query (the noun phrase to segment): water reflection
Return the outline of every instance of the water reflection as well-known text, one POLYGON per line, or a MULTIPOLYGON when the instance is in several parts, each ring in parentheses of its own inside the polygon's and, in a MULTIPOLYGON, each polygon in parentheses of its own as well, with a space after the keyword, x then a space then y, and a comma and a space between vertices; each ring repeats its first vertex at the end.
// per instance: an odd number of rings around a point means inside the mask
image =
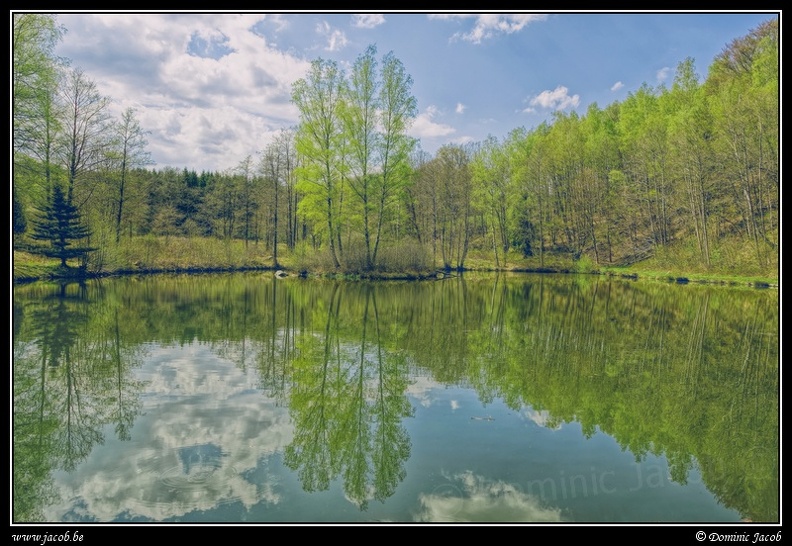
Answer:
POLYGON ((259 275, 125 279, 67 286, 30 285, 14 289, 14 521, 200 521, 346 521, 372 519, 435 521, 632 521, 778 521, 778 296, 776 292, 542 276, 476 277, 421 283, 384 283, 278 280, 259 275), (454 392, 441 408, 435 401, 454 392), (700 503, 702 489, 711 499, 700 503))
POLYGON ((353 345, 340 321, 344 291, 335 283, 330 292, 322 336, 307 336, 302 339, 298 352, 300 356, 294 360, 294 387, 290 393, 289 405, 296 432, 294 440, 286 449, 284 463, 297 473, 306 491, 327 490, 332 479, 342 476, 345 495, 363 510, 371 499, 382 501, 392 495, 397 485, 405 476, 404 464, 410 453, 410 442, 402 423, 403 419, 412 415, 412 408, 405 394, 408 383, 408 370, 406 358, 398 352, 387 352, 382 339, 375 289, 369 284, 350 288, 357 300, 363 302, 362 318, 356 329, 359 333, 359 342, 353 345))
POLYGON ((516 485, 498 480, 489 480, 470 471, 447 477, 449 483, 429 493, 419 495, 421 510, 415 520, 431 522, 527 522, 558 523, 564 521, 560 509, 547 506, 540 496, 524 492, 516 485))

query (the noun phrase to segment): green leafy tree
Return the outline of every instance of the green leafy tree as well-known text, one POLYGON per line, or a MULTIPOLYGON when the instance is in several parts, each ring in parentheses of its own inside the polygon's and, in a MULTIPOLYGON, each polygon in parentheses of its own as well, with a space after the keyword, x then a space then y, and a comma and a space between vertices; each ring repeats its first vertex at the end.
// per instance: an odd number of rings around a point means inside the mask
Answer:
POLYGON ((375 263, 387 212, 404 196, 404 190, 409 183, 411 175, 410 155, 415 148, 416 141, 407 134, 417 114, 417 100, 411 92, 413 79, 406 71, 402 62, 390 51, 382 60, 381 83, 379 98, 381 109, 381 133, 378 143, 379 167, 380 171, 379 186, 376 193, 378 218, 376 235, 373 253, 375 263))
POLYGON ((46 241, 50 243, 49 247, 41 247, 38 252, 43 255, 60 259, 62 267, 67 267, 67 259, 83 257, 95 249, 85 246, 73 246, 74 243, 90 236, 90 230, 81 221, 78 209, 64 194, 60 186, 56 185, 53 189, 49 200, 40 211, 41 215, 35 221, 32 237, 37 240, 46 241))
POLYGON ((471 219, 473 208, 473 196, 472 179, 469 165, 471 154, 469 147, 458 145, 446 145, 438 150, 433 167, 436 178, 438 207, 437 235, 439 239, 443 268, 447 270, 455 269, 460 271, 464 269, 464 264, 468 251, 471 235, 471 219))
POLYGON ((483 213, 487 223, 491 228, 492 245, 496 266, 500 266, 499 251, 503 254, 504 265, 509 245, 509 236, 507 230, 507 212, 511 175, 506 144, 501 144, 498 139, 490 135, 480 146, 472 158, 470 164, 474 196, 483 206, 483 213))
POLYGON ((53 155, 60 124, 59 118, 60 112, 56 99, 59 82, 59 69, 63 63, 54 55, 54 49, 65 30, 58 25, 55 15, 26 13, 13 15, 13 33, 12 37, 13 71, 12 79, 13 111, 13 178, 14 196, 23 206, 40 201, 50 191, 53 174, 53 155))
POLYGON ((302 162, 298 170, 298 189, 305 195, 301 205, 306 215, 318 221, 323 217, 326 225, 330 253, 335 267, 340 267, 340 223, 339 212, 342 185, 345 177, 345 163, 342 156, 344 140, 341 128, 341 101, 345 87, 344 73, 334 61, 319 59, 312 62, 310 71, 305 78, 300 79, 293 85, 292 100, 299 110, 301 120, 297 130, 296 143, 297 151, 302 157, 302 162))
POLYGON ((375 165, 374 151, 378 138, 377 126, 378 122, 378 110, 380 106, 378 94, 380 84, 377 78, 376 46, 370 45, 365 52, 355 61, 350 77, 349 85, 345 89, 345 99, 342 119, 344 128, 347 133, 350 145, 350 168, 351 172, 350 187, 361 208, 366 257, 366 268, 371 269, 375 263, 372 248, 372 220, 374 205, 374 180, 375 176, 372 172, 375 165))
POLYGON ((136 117, 135 109, 129 108, 124 112, 120 121, 113 124, 114 138, 110 155, 115 161, 114 169, 118 172, 117 191, 114 204, 115 228, 115 240, 117 244, 120 240, 124 207, 129 198, 129 190, 128 185, 130 171, 137 167, 142 167, 151 163, 150 155, 146 150, 147 142, 145 136, 146 132, 141 127, 136 117))
POLYGON ((97 180, 96 173, 107 164, 110 141, 107 134, 112 134, 111 128, 108 124, 110 99, 100 94, 97 84, 80 69, 74 69, 67 72, 60 89, 61 95, 60 99, 64 105, 63 120, 63 132, 60 152, 62 164, 66 170, 69 200, 73 198, 76 186, 84 186, 83 203, 92 194, 97 180))
POLYGON ((778 21, 772 20, 761 25, 746 36, 735 41, 716 58, 711 68, 706 88, 713 111, 713 147, 717 155, 718 179, 728 181, 725 185, 733 201, 731 217, 738 216, 740 225, 754 250, 757 265, 763 268, 773 263, 778 247, 778 206, 780 192, 779 87, 780 75, 778 62, 779 50, 778 21))
POLYGON ((64 31, 58 24, 55 15, 26 13, 13 15, 13 74, 12 78, 13 102, 13 151, 29 154, 38 155, 44 135, 51 120, 51 105, 57 82, 57 71, 59 62, 53 52, 64 31))

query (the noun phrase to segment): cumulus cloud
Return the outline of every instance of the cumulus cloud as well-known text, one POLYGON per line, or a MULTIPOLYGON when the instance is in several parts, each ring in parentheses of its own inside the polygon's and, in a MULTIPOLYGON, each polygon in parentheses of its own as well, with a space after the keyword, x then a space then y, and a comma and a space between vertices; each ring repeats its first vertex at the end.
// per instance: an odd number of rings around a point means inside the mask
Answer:
POLYGON ((289 100, 293 82, 306 74, 310 61, 274 48, 261 31, 263 22, 281 28, 287 23, 282 18, 260 14, 61 14, 58 21, 68 29, 56 53, 70 59, 80 58, 80 66, 96 81, 101 92, 114 99, 111 115, 118 116, 129 106, 137 109, 141 126, 148 131, 149 150, 158 167, 170 166, 213 171, 230 168, 251 152, 263 146, 279 127, 296 123, 299 114, 289 100))
POLYGON ((416 521, 431 522, 546 522, 562 522, 561 510, 557 508, 545 507, 538 496, 523 492, 515 485, 499 480, 490 480, 469 471, 448 477, 448 483, 435 489, 431 494, 420 493, 421 511, 415 516, 416 521))
POLYGON ((417 138, 427 138, 447 136, 454 133, 455 129, 449 125, 433 121, 439 112, 436 106, 430 105, 421 113, 417 116, 410 130, 410 135, 417 138))
POLYGON ((327 44, 324 49, 327 51, 337 51, 348 45, 348 40, 344 32, 338 29, 333 28, 325 20, 316 25, 316 32, 327 39, 327 44))
POLYGON ((547 410, 537 411, 530 407, 523 410, 522 415, 529 420, 541 427, 555 430, 559 430, 561 426, 557 419, 553 418, 547 410))
POLYGON ((670 75, 671 71, 670 67, 664 67, 657 71, 656 76, 658 83, 662 83, 666 81, 670 75))
POLYGON ((181 517, 192 512, 211 510, 222 504, 239 503, 247 509, 262 503, 275 505, 281 501, 277 476, 268 472, 266 461, 292 441, 294 430, 288 410, 259 391, 257 378, 238 367, 230 360, 219 359, 206 345, 192 344, 184 346, 156 347, 151 350, 149 363, 137 373, 146 386, 141 415, 135 421, 136 437, 147 438, 148 442, 123 445, 117 439, 109 437, 92 451, 89 458, 73 472, 58 475, 55 484, 63 502, 47 507, 47 521, 62 521, 77 509, 88 519, 111 521, 124 517, 136 517, 160 521, 181 517), (215 407, 206 408, 206 398, 215 399, 215 407), (257 481, 251 482, 249 475, 259 473, 257 481), (212 369, 198 363, 214 362, 212 369), (119 453, 123 453, 123 464, 119 464, 119 453))
POLYGON ((621 81, 617 81, 610 89, 612 90, 610 91, 616 91, 622 88, 624 85, 621 81))
POLYGON ((534 97, 529 101, 529 106, 538 106, 546 109, 561 110, 569 108, 574 108, 578 106, 580 102, 580 97, 576 94, 570 96, 568 88, 560 85, 553 90, 547 90, 543 91, 534 97))
POLYGON ((280 32, 284 30, 289 27, 289 23, 282 15, 278 14, 268 14, 265 19, 272 24, 275 28, 276 32, 280 32))
POLYGON ((428 18, 442 20, 461 19, 475 19, 472 30, 465 32, 457 32, 452 36, 452 40, 459 39, 476 44, 500 34, 511 34, 519 31, 532 22, 545 20, 548 16, 544 14, 430 14, 428 18))
POLYGON ((455 111, 458 114, 463 114, 467 106, 461 103, 457 103, 455 110, 455 111))
POLYGON ((356 14, 352 16, 352 23, 354 27, 361 28, 374 28, 384 23, 386 18, 381 14, 356 14))
POLYGON ((434 391, 439 390, 442 388, 435 380, 427 376, 418 376, 413 377, 412 381, 406 390, 406 394, 417 401, 423 407, 430 407, 435 401, 434 391))

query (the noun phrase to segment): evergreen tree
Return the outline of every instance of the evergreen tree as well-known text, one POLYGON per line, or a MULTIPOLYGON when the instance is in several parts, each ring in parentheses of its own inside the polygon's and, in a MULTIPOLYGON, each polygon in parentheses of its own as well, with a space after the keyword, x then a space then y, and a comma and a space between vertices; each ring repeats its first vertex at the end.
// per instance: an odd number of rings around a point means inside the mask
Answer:
POLYGON ((50 247, 39 247, 38 252, 43 255, 60 259, 62 267, 67 267, 67 260, 71 258, 81 258, 96 249, 83 246, 72 246, 73 242, 90 237, 90 229, 81 222, 78 209, 70 200, 66 198, 60 186, 55 185, 48 201, 40 210, 40 216, 34 220, 32 237, 37 240, 49 241, 50 247))
POLYGON ((16 187, 13 187, 12 194, 12 211, 13 235, 21 235, 26 231, 27 223, 23 208, 17 196, 16 187))

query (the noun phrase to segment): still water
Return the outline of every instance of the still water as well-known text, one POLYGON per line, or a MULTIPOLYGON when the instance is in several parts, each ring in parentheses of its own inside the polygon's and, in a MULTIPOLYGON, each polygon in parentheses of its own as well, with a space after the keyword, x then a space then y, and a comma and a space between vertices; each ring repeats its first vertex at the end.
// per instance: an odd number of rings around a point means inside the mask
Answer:
POLYGON ((124 278, 63 286, 38 284, 13 288, 13 522, 21 522, 705 522, 779 522, 779 303, 777 290, 665 284, 569 275, 480 275, 425 282, 354 282, 273 278, 270 273, 124 278))

